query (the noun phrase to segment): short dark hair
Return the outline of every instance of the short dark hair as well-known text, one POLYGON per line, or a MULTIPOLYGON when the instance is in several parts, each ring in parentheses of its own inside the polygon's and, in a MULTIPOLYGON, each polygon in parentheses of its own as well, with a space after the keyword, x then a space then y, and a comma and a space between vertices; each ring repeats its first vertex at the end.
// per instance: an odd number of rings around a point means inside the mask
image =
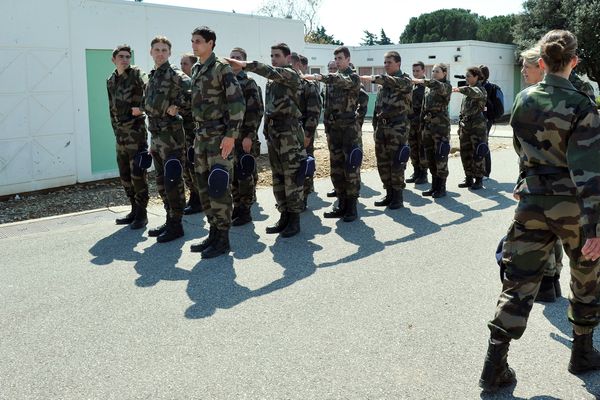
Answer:
POLYGON ((212 49, 214 49, 216 45, 216 34, 213 30, 206 26, 196 27, 192 32, 192 36, 197 35, 199 35, 203 37, 206 42, 210 41, 213 40, 212 49))
POLYGON ((284 56, 286 57, 290 55, 291 53, 291 51, 289 47, 286 43, 279 43, 272 46, 271 47, 272 50, 281 50, 284 56))
POLYGON ((395 62, 401 63, 401 58, 400 54, 396 51, 389 51, 384 54, 384 58, 393 58, 395 62))
POLYGON ((479 68, 481 71, 484 77, 484 80, 488 80, 490 75, 489 68, 485 65, 480 65, 479 68))
POLYGON ((124 45, 120 45, 115 48, 112 53, 112 57, 115 58, 119 52, 124 51, 128 52, 131 56, 132 52, 131 48, 129 45, 123 44, 124 45))
POLYGON ((172 46, 168 38, 164 36, 155 36, 151 42, 151 48, 154 44, 158 43, 162 43, 166 44, 169 48, 170 51, 172 46))
POLYGON ((472 75, 477 77, 479 81, 480 80, 482 81, 484 80, 484 76, 480 68, 478 67, 471 67, 467 69, 467 73, 469 73, 472 75))
POLYGON ((346 59, 350 57, 350 50, 345 46, 338 46, 334 51, 334 56, 340 53, 343 53, 346 59))
POLYGON ((291 55, 291 60, 292 64, 294 64, 300 62, 300 57, 296 52, 292 52, 291 55))
POLYGON ((302 55, 299 55, 301 64, 304 66, 308 66, 308 58, 302 55))
POLYGON ((243 48, 239 47, 235 47, 231 50, 230 54, 232 52, 239 52, 241 54, 244 61, 247 60, 247 54, 245 50, 243 48))
POLYGON ((191 53, 184 53, 182 56, 182 58, 185 57, 189 59, 192 65, 194 64, 198 61, 198 57, 191 53))
POLYGON ((418 61, 414 63, 413 62, 412 67, 421 67, 424 71, 425 67, 425 66, 423 62, 422 61, 418 61))

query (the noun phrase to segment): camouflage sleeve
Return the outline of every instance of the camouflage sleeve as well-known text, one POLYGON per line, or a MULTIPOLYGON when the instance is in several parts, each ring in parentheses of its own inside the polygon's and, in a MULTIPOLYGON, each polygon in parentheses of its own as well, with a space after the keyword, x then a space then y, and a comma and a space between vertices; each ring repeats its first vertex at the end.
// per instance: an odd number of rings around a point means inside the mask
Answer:
POLYGON ((581 91, 587 95, 591 99, 595 102, 595 94, 592 85, 588 82, 584 82, 582 86, 581 91))
POLYGON ((316 131, 318 124, 320 116, 322 106, 320 97, 317 85, 309 83, 305 87, 305 94, 306 108, 304 128, 306 137, 313 138, 316 131))
POLYGON ((429 88, 433 91, 439 94, 445 94, 446 90, 445 85, 441 82, 437 80, 433 79, 429 79, 425 78, 423 83, 424 86, 429 88))
POLYGON ((253 61, 246 64, 246 71, 255 73, 266 78, 267 79, 272 80, 281 84, 295 89, 301 85, 301 78, 295 71, 290 68, 280 67, 273 67, 257 61, 253 61))
POLYGON ((191 102, 191 79, 184 73, 180 71, 175 75, 173 89, 173 104, 180 108, 191 108, 190 100, 191 102))
POLYGON ((459 88, 460 93, 466 96, 466 97, 477 98, 487 98, 487 94, 479 88, 478 87, 464 86, 459 88))
POLYGON ((360 85, 360 80, 357 74, 344 75, 339 73, 335 73, 333 74, 321 75, 321 81, 327 84, 330 84, 337 88, 347 89, 351 89, 356 87, 360 85))
POLYGON ((261 93, 258 86, 254 80, 248 80, 248 83, 243 90, 243 94, 245 99, 245 110, 243 122, 240 131, 240 137, 244 138, 249 137, 256 140, 258 130, 264 113, 264 107, 261 93))
POLYGON ((401 76, 377 75, 373 76, 373 83, 380 85, 399 89, 403 92, 408 92, 412 91, 413 87, 413 82, 409 77, 401 76))
POLYGON ((132 94, 132 98, 131 107, 141 107, 144 93, 148 80, 147 74, 141 70, 138 69, 134 81, 134 88, 132 94))
POLYGON ((362 85, 359 93, 357 111, 357 120, 360 126, 362 126, 368 110, 369 95, 368 94, 362 85))
POLYGON ((600 164, 598 164, 598 154, 600 154, 600 117, 595 107, 588 107, 579 115, 567 144, 567 163, 581 203, 583 229, 587 237, 600 237, 600 164))
POLYGON ((227 103, 229 122, 228 130, 225 134, 226 137, 230 137, 236 139, 239 137, 239 131, 244 119, 245 108, 246 108, 243 92, 231 68, 228 64, 224 64, 221 70, 221 80, 225 94, 227 103))

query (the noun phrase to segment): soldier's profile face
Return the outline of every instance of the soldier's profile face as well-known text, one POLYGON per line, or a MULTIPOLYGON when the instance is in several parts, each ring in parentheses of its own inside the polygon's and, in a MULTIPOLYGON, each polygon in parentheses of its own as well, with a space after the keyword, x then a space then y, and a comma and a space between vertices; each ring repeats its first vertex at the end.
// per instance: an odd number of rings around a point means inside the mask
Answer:
POLYGON ((413 66, 412 69, 412 73, 414 78, 419 79, 423 78, 425 74, 423 73, 425 72, 423 68, 419 65, 420 66, 413 66))
POLYGON ((445 78, 446 77, 446 73, 438 66, 435 66, 432 71, 432 78, 436 80, 441 80, 445 78))
MULTIPOLYGON (((233 59, 241 61, 245 61, 243 56, 242 53, 241 53, 237 51, 232 51, 230 54, 230 58, 233 59)), ((241 71, 242 68, 240 66, 233 64, 231 64, 231 66, 232 70, 236 73, 240 71, 241 71)))
POLYGON ((523 61, 521 72, 525 81, 529 85, 536 84, 542 80, 544 75, 544 69, 540 68, 539 64, 534 64, 523 61))
POLYGON ((473 86, 477 84, 478 78, 477 76, 470 74, 472 73, 467 73, 465 76, 467 82, 469 86, 473 86))
POLYGON ((277 67, 281 67, 286 65, 287 63, 287 58, 285 57, 281 49, 271 49, 271 62, 272 66, 277 67))
POLYGON ((195 56, 204 58, 212 52, 212 40, 206 41, 203 36, 199 35, 192 35, 192 40, 191 38, 193 52, 195 56))
POLYGON ((125 51, 119 51, 112 59, 113 65, 114 63, 117 68, 125 69, 130 65, 131 59, 131 55, 129 52, 125 51))
POLYGON ((342 51, 334 55, 334 60, 336 64, 338 71, 342 71, 348 68, 350 63, 350 57, 346 57, 342 51))
POLYGON ((337 67, 335 61, 332 61, 328 63, 328 72, 331 73, 336 73, 337 71, 337 67))
POLYGON ((155 65, 159 66, 165 63, 169 58, 171 54, 171 50, 167 44, 159 42, 153 45, 151 49, 150 54, 154 61, 155 65))
POLYGON ((400 62, 396 62, 394 58, 392 57, 388 57, 384 58, 384 68, 386 72, 388 75, 392 75, 396 73, 400 70, 400 66, 401 64, 400 62))

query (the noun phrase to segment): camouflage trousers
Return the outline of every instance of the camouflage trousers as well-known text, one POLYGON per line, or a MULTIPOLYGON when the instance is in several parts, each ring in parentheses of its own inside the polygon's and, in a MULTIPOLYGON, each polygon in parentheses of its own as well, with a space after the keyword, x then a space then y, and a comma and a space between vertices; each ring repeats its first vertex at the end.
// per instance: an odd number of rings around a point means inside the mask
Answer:
MULTIPOLYGON (((235 146, 235 166, 233 170, 232 190, 233 204, 236 207, 242 204, 249 208, 251 207, 255 200, 255 195, 257 179, 257 172, 256 168, 252 175, 245 177, 242 176, 238 168, 238 159, 245 153, 242 147, 242 139, 237 139, 235 146)), ((258 158, 260 155, 260 142, 254 141, 250 153, 253 157, 258 158)))
POLYGON ((278 210, 284 212, 300 213, 304 210, 303 195, 303 186, 298 186, 296 182, 296 178, 301 162, 306 156, 306 152, 304 148, 304 134, 302 128, 298 125, 293 124, 288 130, 280 131, 271 128, 269 129, 268 148, 269 159, 272 171, 272 177, 273 191, 278 210))
POLYGON ((198 186, 196 181, 194 165, 188 161, 187 153, 188 149, 194 147, 195 134, 194 133, 194 126, 189 124, 184 126, 186 150, 185 160, 184 177, 184 182, 186 187, 190 193, 190 197, 194 192, 198 197, 198 186))
MULTIPOLYGON (((312 176, 310 177, 306 177, 304 183, 304 198, 308 198, 307 197, 310 193, 314 192, 314 180, 312 176)), ((310 140, 308 147, 306 147, 306 153, 311 155, 314 156, 314 143, 315 137, 313 136, 310 140)))
POLYGON ((579 330, 593 328, 598 324, 600 317, 600 259, 595 262, 584 260, 581 250, 585 241, 579 221, 581 211, 576 198, 571 196, 533 195, 522 195, 515 212, 514 220, 509 229, 503 251, 503 260, 507 266, 501 294, 499 298, 494 319, 488 323, 492 338, 503 340, 520 338, 525 330, 528 317, 539 289, 545 266, 558 238, 562 241, 565 251, 570 259, 571 278, 568 317, 571 323, 579 330))
POLYGON ((443 115, 429 115, 424 119, 423 136, 423 144, 425 156, 424 164, 424 168, 429 168, 432 175, 445 180, 449 176, 448 163, 448 157, 441 157, 438 155, 441 143, 450 143, 450 122, 447 113, 443 115))
POLYGON ((174 124, 164 128, 151 132, 151 152, 155 168, 157 189, 170 218, 176 221, 180 221, 183 215, 183 211, 185 204, 184 183, 182 177, 177 184, 167 191, 165 186, 164 165, 169 158, 173 157, 179 160, 183 166, 185 165, 184 152, 185 142, 184 133, 181 124, 174 124))
POLYGON ((425 151, 423 143, 423 134, 422 130, 424 126, 422 122, 420 117, 418 117, 410 120, 410 125, 408 137, 408 144, 410 147, 410 157, 411 163, 415 168, 419 168, 426 169, 427 165, 425 157, 425 151))
POLYGON ((407 144, 407 125, 403 124, 397 124, 393 126, 385 126, 379 123, 374 133, 375 151, 378 172, 385 190, 400 190, 405 188, 405 165, 401 166, 395 166, 393 162, 394 157, 401 145, 407 144))
POLYGON ((133 168, 134 158, 140 149, 146 149, 147 145, 146 141, 138 143, 125 143, 121 140, 117 140, 116 147, 116 157, 119 173, 121 183, 127 195, 130 199, 134 199, 136 205, 143 208, 147 207, 149 198, 147 177, 147 173, 144 169, 142 176, 136 176, 132 174, 133 168))
POLYGON ((466 176, 481 178, 484 176, 485 168, 485 157, 476 157, 475 152, 479 144, 487 142, 486 137, 486 119, 476 120, 461 121, 459 126, 460 154, 463 167, 466 176))
POLYGON ((231 225, 231 219, 233 204, 231 189, 231 184, 233 177, 234 151, 229 155, 227 159, 222 159, 220 146, 223 138, 223 133, 218 131, 208 131, 205 129, 196 130, 195 151, 195 159, 194 163, 199 192, 199 197, 209 225, 215 227, 219 230, 228 230, 231 225), (211 169, 216 164, 220 165, 228 171, 229 175, 229 183, 226 191, 220 198, 214 198, 209 196, 208 187, 208 180, 211 169))
POLYGON ((544 272, 544 276, 552 277, 560 275, 563 266, 562 261, 563 254, 562 243, 560 240, 556 240, 555 244, 551 252, 545 265, 544 272))
POLYGON ((350 198, 359 198, 361 178, 360 180, 360 167, 355 171, 348 171, 346 167, 346 160, 353 146, 357 146, 362 148, 362 139, 357 124, 345 125, 347 124, 330 124, 328 131, 328 143, 330 158, 330 174, 333 185, 338 196, 350 198))

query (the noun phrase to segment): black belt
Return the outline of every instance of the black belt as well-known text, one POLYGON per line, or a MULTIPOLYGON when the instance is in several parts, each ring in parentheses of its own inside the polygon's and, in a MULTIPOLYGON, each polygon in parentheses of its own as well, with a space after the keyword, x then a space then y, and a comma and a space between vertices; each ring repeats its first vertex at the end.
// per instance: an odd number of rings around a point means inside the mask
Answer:
POLYGON ((569 169, 565 167, 545 166, 537 166, 539 167, 527 168, 525 171, 525 176, 544 175, 565 174, 569 174, 569 169))
POLYGON ((286 128, 299 125, 299 120, 295 118, 284 119, 280 119, 268 118, 267 122, 266 124, 270 127, 282 129, 280 128, 286 128))
POLYGON ((211 120, 207 121, 194 121, 194 128, 197 130, 214 128, 219 126, 224 125, 223 120, 211 120))
POLYGON ((380 124, 380 123, 384 125, 392 125, 402 121, 406 120, 406 117, 404 116, 400 116, 402 117, 389 118, 385 118, 377 117, 377 123, 380 124))

